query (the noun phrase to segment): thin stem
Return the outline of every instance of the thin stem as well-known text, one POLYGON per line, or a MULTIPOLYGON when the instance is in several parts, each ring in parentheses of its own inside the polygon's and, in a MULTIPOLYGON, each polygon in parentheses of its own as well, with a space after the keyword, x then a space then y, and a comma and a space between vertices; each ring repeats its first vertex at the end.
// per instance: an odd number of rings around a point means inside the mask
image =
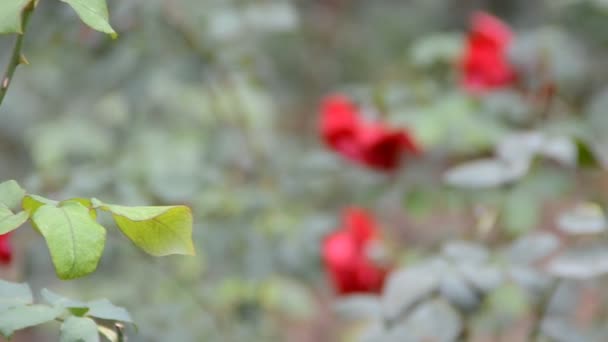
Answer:
POLYGON ((0 83, 0 105, 1 105, 8 90, 9 86, 12 81, 13 76, 18 65, 26 63, 21 53, 24 38, 29 19, 35 7, 35 0, 31 0, 24 8, 21 14, 22 30, 23 32, 18 35, 15 41, 10 59, 0 83))
POLYGON ((559 280, 555 279, 552 283, 543 297, 542 297, 537 310, 537 320, 535 325, 531 333, 532 341, 541 341, 542 335, 542 324, 548 313, 549 306, 553 297, 559 286, 559 280))

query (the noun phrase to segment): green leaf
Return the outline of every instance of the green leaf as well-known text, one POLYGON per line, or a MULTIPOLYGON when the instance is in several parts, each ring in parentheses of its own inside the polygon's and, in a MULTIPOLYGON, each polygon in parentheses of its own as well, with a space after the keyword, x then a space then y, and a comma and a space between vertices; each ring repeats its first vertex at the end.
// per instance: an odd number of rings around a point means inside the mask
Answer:
POLYGON ((572 209, 559 215, 557 222, 557 228, 564 233, 576 235, 581 234, 596 234, 604 232, 608 229, 606 222, 606 218, 600 206, 591 202, 583 203, 572 209))
POLYGON ((78 316, 83 316, 89 311, 89 307, 86 303, 79 301, 70 299, 59 295, 45 288, 41 291, 41 295, 44 300, 50 304, 54 306, 59 306, 68 309, 73 315, 78 316))
POLYGON ((0 280, 0 311, 15 306, 19 306, 29 304, 33 302, 33 298, 31 290, 28 284, 24 283, 14 283, 0 280))
POLYGON ((73 314, 75 311, 71 309, 76 309, 76 312, 82 311, 82 309, 87 309, 81 314, 76 314, 74 315, 81 316, 85 314, 89 316, 109 320, 120 321, 122 322, 133 323, 133 321, 126 309, 116 306, 106 299, 102 299, 88 302, 84 302, 67 298, 57 294, 47 289, 42 289, 41 294, 45 301, 54 306, 60 306, 69 309, 73 314))
POLYGON ((115 205, 110 205, 102 203, 97 200, 93 200, 93 204, 103 210, 111 212, 116 223, 123 233, 134 243, 139 247, 148 253, 155 256, 163 256, 173 254, 195 255, 195 252, 192 240, 192 215, 190 209, 185 206, 143 207, 130 207, 115 205))
POLYGON ((104 248, 106 232, 104 228, 91 218, 88 209, 79 203, 67 202, 61 208, 46 204, 35 211, 32 219, 45 239, 51 255, 58 276, 62 279, 74 279, 89 274, 96 269, 104 248))
POLYGON ((594 168, 602 165, 594 150, 592 145, 585 139, 576 139, 575 143, 577 148, 578 161, 577 162, 580 167, 587 167, 594 168))
POLYGON ((528 162, 515 163, 511 163, 498 159, 482 159, 473 161, 451 168, 444 175, 444 181, 449 185, 456 187, 472 189, 477 189, 498 187, 515 181, 522 177, 527 173, 529 166, 528 162))
POLYGON ((0 183, 0 203, 11 209, 18 207, 22 200, 25 195, 25 190, 21 188, 17 182, 13 180, 11 180, 0 183))
POLYGON ((28 212, 22 211, 17 214, 13 214, 13 212, 2 204, 0 204, 0 235, 2 235, 12 231, 18 228, 28 220, 29 216, 28 212))
POLYGON ((503 225, 509 235, 517 237, 522 235, 534 229, 540 219, 540 200, 532 193, 518 188, 508 194, 503 206, 503 211, 501 216, 503 225))
POLYGON ((66 3, 67 3, 75 10, 82 21, 92 28, 101 32, 107 33, 115 37, 116 33, 110 25, 109 22, 109 17, 106 0, 61 0, 66 3))
POLYGON ((31 0, 12 0, 6 1, 0 1, 0 34, 13 33, 22 33, 22 17, 21 13, 24 8, 31 0))
POLYGON ((95 220, 97 219, 97 213, 95 209, 94 210, 92 202, 90 199, 84 198, 74 198, 66 200, 59 202, 59 206, 63 205, 67 203, 78 203, 89 209, 89 213, 91 217, 95 220))
POLYGON ((107 299, 103 299, 99 300, 93 301, 86 303, 90 310, 86 315, 102 319, 125 322, 126 323, 134 323, 128 311, 122 307, 117 306, 113 304, 107 299))
POLYGON ((492 292, 486 300, 490 308, 507 316, 508 317, 516 317, 521 315, 528 311, 530 307, 529 298, 525 291, 517 285, 508 283, 503 285, 492 292))
POLYGON ((29 194, 24 197, 22 201, 22 208, 30 214, 30 216, 33 216, 37 209, 46 204, 46 205, 57 206, 59 202, 36 195, 29 194))
POLYGON ((96 323, 92 319, 84 317, 75 317, 71 316, 65 320, 61 327, 61 333, 60 342, 98 342, 100 341, 96 323))
POLYGON ((0 332, 4 337, 9 338, 15 331, 29 327, 45 323, 53 320, 63 313, 63 309, 41 305, 31 305, 27 306, 21 306, 8 309, 0 312, 0 332))

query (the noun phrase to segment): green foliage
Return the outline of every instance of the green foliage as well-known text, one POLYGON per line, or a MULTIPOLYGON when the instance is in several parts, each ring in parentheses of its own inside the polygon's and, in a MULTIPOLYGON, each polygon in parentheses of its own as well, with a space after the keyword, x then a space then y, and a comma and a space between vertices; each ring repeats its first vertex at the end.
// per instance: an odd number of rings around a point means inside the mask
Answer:
POLYGON ((154 207, 129 207, 105 204, 96 199, 91 200, 80 198, 75 198, 59 202, 35 195, 26 194, 14 181, 8 181, 0 184, 0 232, 7 232, 18 228, 29 218, 32 224, 45 239, 58 277, 62 279, 72 279, 84 276, 95 271, 104 249, 106 237, 106 229, 96 222, 96 209, 111 212, 119 228, 139 247, 150 254, 158 256, 173 254, 182 254, 191 255, 195 253, 192 238, 192 215, 189 208, 184 206, 154 207), (20 201, 22 202, 23 211, 15 215, 7 208, 3 207, 3 203, 14 205, 20 201))
POLYGON ((74 279, 89 274, 95 270, 103 252, 106 235, 106 230, 90 216, 87 208, 78 203, 68 202, 59 206, 43 205, 34 212, 32 219, 47 242, 57 274, 62 279, 74 279))
POLYGON ((14 180, 11 180, 0 183, 0 205, 4 205, 7 209, 13 209, 18 206, 21 202, 26 193, 24 189, 20 187, 18 183, 14 180))
POLYGON ((21 13, 24 8, 34 0, 12 0, 10 1, 3 1, 0 5, 0 34, 15 33, 22 33, 23 30, 22 25, 22 17, 21 13))
MULTIPOLYGON (((71 6, 76 12, 82 21, 93 29, 112 35, 112 37, 116 37, 116 33, 110 25, 106 0, 61 0, 71 6)), ((22 11, 27 6, 35 6, 39 0, 13 0, 9 1, 4 1, 0 6, 0 34, 15 33, 22 33, 22 11)))
POLYGON ((151 255, 160 256, 172 254, 179 254, 194 255, 195 253, 191 238, 192 232, 192 217, 190 209, 184 206, 158 207, 129 207, 105 204, 97 200, 94 200, 94 206, 100 209, 111 213, 116 223, 123 233, 136 245, 151 255))
MULTIPOLYGON (((579 44, 605 32, 606 14, 593 13, 600 26, 573 39, 559 16, 573 14, 552 10, 553 2, 537 12, 537 1, 476 1, 498 9, 525 4, 526 14, 510 13, 511 20, 541 27, 539 12, 559 28, 532 31, 517 26, 514 60, 525 70, 522 87, 473 96, 457 90, 465 8, 442 0, 417 0, 405 2, 353 2, 346 6, 325 7, 328 2, 241 0, 111 1, 115 26, 126 33, 110 45, 105 37, 68 25, 73 18, 56 15, 65 4, 47 0, 34 19, 44 30, 28 37, 28 55, 36 56, 31 66, 22 69, 2 110, 1 146, 23 146, 34 165, 34 172, 21 172, 27 162, 7 163, 8 175, 23 177, 29 190, 71 200, 54 201, 27 194, 21 208, 0 209, 0 229, 8 231, 43 208, 59 213, 76 208, 87 229, 93 226, 99 209, 111 215, 119 229, 140 248, 156 256, 176 251, 192 255, 191 242, 183 241, 191 221, 187 208, 155 209, 118 206, 73 196, 105 198, 111 203, 193 203, 193 213, 206 222, 198 231, 206 253, 185 261, 167 258, 148 264, 148 257, 107 237, 107 254, 98 276, 63 284, 81 292, 108 292, 131 304, 145 327, 135 341, 162 340, 290 340, 289 319, 325 319, 326 305, 313 297, 309 285, 320 283, 318 255, 321 237, 334 227, 337 208, 353 202, 376 209, 399 258, 406 252, 431 262, 395 271, 384 294, 357 303, 346 313, 369 320, 376 334, 367 340, 455 339, 472 317, 483 316, 485 330, 502 320, 502 297, 511 316, 523 316, 517 308, 535 306, 552 277, 597 279, 607 271, 603 245, 587 250, 588 244, 552 260, 560 242, 550 233, 537 238, 538 230, 560 228, 563 240, 604 239, 601 213, 560 212, 574 198, 588 196, 603 204, 604 188, 586 179, 605 158, 606 106, 593 88, 605 82, 605 46, 594 46, 592 59, 579 52, 579 44), (352 167, 321 148, 311 130, 322 89, 352 93, 370 115, 411 129, 425 153, 389 178, 352 167), (550 101, 533 91, 546 78, 558 83, 557 92, 550 101), (462 236, 485 243, 449 243, 438 251, 438 243, 462 236), (445 179, 468 192, 440 187, 437 180, 451 166, 445 179), (596 108, 585 109, 589 95, 600 98, 596 108), (398 204, 406 191, 408 214, 398 204), (385 323, 385 312, 395 320, 394 325, 385 323), (593 67, 593 79, 580 73, 593 67), (176 229, 160 230, 164 224, 176 224, 176 229), (310 63, 310 54, 323 63, 310 63)), ((70 5, 92 26, 110 33, 104 2, 71 0, 70 5)), ((48 255, 30 247, 25 277, 55 277, 43 271, 48 255)), ((84 303, 64 302, 67 312, 76 317, 90 317, 92 309, 84 303)), ((570 0, 559 3, 601 3, 597 1, 570 0)), ((603 334, 586 340, 605 340, 603 334)))
POLYGON ((97 342, 100 340, 95 321, 89 318, 83 317, 72 317, 67 318, 61 326, 61 342, 97 342))
POLYGON ((99 334, 105 327, 94 320, 101 319, 105 325, 111 321, 118 322, 132 323, 132 319, 125 309, 114 305, 105 299, 88 302, 82 302, 62 297, 46 289, 41 290, 42 296, 49 304, 34 304, 33 297, 29 285, 13 283, 0 280, 0 335, 10 338, 15 331, 57 320, 63 322, 61 326, 61 341, 68 341, 72 342, 81 341, 87 342, 99 341, 99 334))
POLYGON ((8 308, 0 312, 0 334, 7 338, 13 335, 15 331, 52 321, 59 317, 62 312, 61 308, 50 307, 42 305, 27 305, 8 308))
POLYGON ((82 21, 92 28, 99 31, 110 34, 115 38, 116 33, 109 23, 108 11, 107 7, 106 0, 60 0, 70 5, 77 13, 82 21))

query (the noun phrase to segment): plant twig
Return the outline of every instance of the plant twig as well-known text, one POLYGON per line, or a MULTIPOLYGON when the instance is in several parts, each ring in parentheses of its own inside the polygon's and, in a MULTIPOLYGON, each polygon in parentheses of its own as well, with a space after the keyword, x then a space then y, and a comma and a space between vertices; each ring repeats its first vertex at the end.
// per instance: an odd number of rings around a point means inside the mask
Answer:
POLYGON ((17 37, 13 46, 11 57, 0 82, 0 106, 3 101, 13 77, 13 76, 18 65, 23 64, 27 64, 27 62, 21 53, 24 37, 29 19, 35 7, 35 0, 31 0, 24 8, 21 14, 22 32, 17 37))
POLYGON ((531 332, 531 341, 540 341, 543 335, 542 330, 542 324, 548 313, 549 306, 553 297, 559 286, 559 280, 555 279, 552 283, 542 298, 538 306, 537 313, 536 323, 534 327, 531 332))

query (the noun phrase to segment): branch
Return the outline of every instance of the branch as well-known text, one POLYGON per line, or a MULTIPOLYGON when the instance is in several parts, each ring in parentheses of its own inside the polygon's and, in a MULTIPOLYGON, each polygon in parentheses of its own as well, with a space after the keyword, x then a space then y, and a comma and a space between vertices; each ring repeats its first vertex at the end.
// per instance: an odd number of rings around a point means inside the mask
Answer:
POLYGON ((13 76, 18 65, 23 64, 27 64, 27 62, 21 53, 24 37, 29 19, 35 7, 35 1, 33 0, 25 6, 21 14, 22 30, 23 32, 18 35, 14 44, 10 60, 2 77, 0 85, 0 106, 3 101, 13 77, 13 76))

